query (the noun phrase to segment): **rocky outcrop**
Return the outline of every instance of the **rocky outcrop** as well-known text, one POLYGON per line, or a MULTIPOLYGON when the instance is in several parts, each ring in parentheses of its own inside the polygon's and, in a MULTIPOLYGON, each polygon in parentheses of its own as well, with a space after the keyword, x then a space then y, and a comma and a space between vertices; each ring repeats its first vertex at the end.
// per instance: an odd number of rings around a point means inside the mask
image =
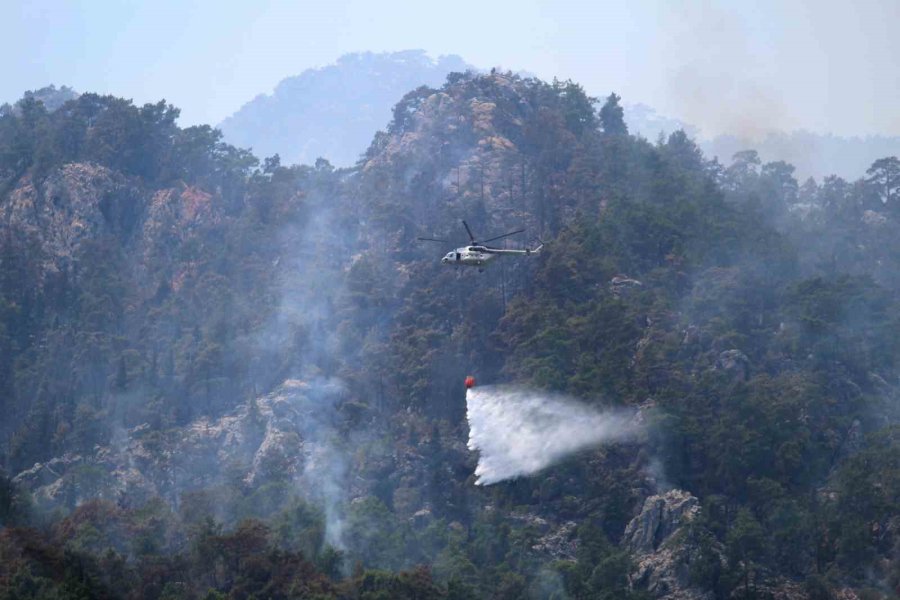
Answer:
POLYGON ((124 176, 105 167, 87 163, 71 163, 54 170, 42 183, 37 184, 27 175, 10 194, 8 200, 0 205, 0 222, 5 228, 18 231, 37 241, 47 261, 45 268, 58 269, 74 257, 78 249, 84 242, 114 230, 116 217, 113 207, 118 204, 139 203, 141 194, 124 176))
POLYGON ((46 259, 46 268, 59 269, 77 256, 79 248, 87 241, 110 234, 119 236, 126 244, 132 240, 138 246, 136 256, 146 262, 166 257, 196 229, 212 227, 222 222, 223 212, 220 199, 201 188, 184 184, 174 188, 145 190, 136 181, 106 167, 91 163, 69 163, 51 171, 44 180, 36 182, 30 174, 23 177, 0 205, 0 225, 36 241, 46 259))
POLYGON ((624 538, 627 546, 633 553, 644 554, 653 552, 683 524, 693 519, 699 511, 699 501, 689 493, 678 490, 673 490, 661 495, 651 496, 645 500, 641 513, 630 522, 626 528, 624 538))
POLYGON ((865 210, 861 218, 861 221, 868 226, 881 226, 886 224, 888 220, 882 213, 871 210, 865 210))
MULTIPOLYGON (((487 230, 500 230, 513 221, 528 231, 539 231, 540 227, 534 215, 522 210, 522 201, 531 177, 523 145, 529 134, 529 123, 534 124, 534 115, 540 110, 536 100, 522 80, 511 74, 494 72, 480 77, 460 76, 455 83, 438 90, 420 88, 406 95, 395 108, 395 119, 388 132, 377 136, 361 165, 363 172, 377 180, 383 171, 387 177, 396 177, 399 172, 410 192, 420 185, 424 177, 434 177, 438 185, 437 196, 455 201, 483 203, 487 217, 482 226, 487 230)), ((574 135, 562 131, 561 145, 574 143, 574 135)))
POLYGON ((683 490, 671 490, 663 494, 651 496, 645 500, 642 510, 627 526, 621 543, 631 551, 636 562, 636 568, 630 575, 630 581, 633 588, 647 591, 656 597, 674 600, 707 600, 713 597, 712 593, 692 587, 690 580, 690 565, 699 558, 699 549, 691 541, 686 528, 699 514, 700 508, 697 498, 683 490))
POLYGON ((576 534, 577 530, 577 524, 573 521, 568 521, 553 529, 538 539, 537 543, 532 546, 533 550, 550 556, 555 560, 564 560, 575 561, 578 547, 576 534))
POLYGON ((729 349, 720 353, 715 364, 716 369, 726 372, 736 380, 746 380, 749 374, 750 360, 742 351, 735 349, 729 349))
POLYGON ((192 230, 199 226, 213 225, 221 221, 221 207, 215 203, 212 195, 199 188, 191 186, 185 186, 180 190, 172 188, 162 189, 153 194, 147 210, 147 216, 142 228, 142 242, 145 254, 156 247, 179 241, 192 230))
POLYGON ((642 282, 624 275, 616 275, 610 280, 609 285, 611 291, 615 296, 620 296, 643 286, 642 282))
POLYGON ((317 434, 322 412, 328 412, 328 391, 301 381, 287 380, 272 393, 242 405, 218 419, 201 418, 183 429, 164 432, 153 431, 146 424, 118 433, 110 445, 95 448, 91 456, 67 455, 36 465, 13 478, 16 484, 31 492, 38 506, 46 508, 76 505, 86 498, 98 497, 125 502, 140 502, 152 496, 175 499, 183 492, 213 485, 225 476, 240 475, 248 484, 257 485, 271 479, 302 481, 306 479, 320 481, 326 476, 321 472, 332 467, 322 460, 322 443, 317 434))

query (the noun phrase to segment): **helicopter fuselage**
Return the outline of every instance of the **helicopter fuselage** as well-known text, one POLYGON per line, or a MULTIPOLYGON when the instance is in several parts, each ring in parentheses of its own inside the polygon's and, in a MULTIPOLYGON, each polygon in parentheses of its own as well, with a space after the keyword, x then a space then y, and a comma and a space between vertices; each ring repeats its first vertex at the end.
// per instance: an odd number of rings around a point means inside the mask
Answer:
POLYGON ((458 266, 468 266, 483 267, 498 255, 488 252, 484 246, 467 246, 465 247, 460 247, 446 254, 442 259, 442 264, 458 266))
POLYGON ((511 249, 497 248, 481 245, 468 246, 460 247, 446 254, 441 260, 442 264, 446 265, 461 266, 471 266, 483 268, 499 256, 504 255, 529 255, 538 253, 542 247, 542 245, 534 249, 511 249))

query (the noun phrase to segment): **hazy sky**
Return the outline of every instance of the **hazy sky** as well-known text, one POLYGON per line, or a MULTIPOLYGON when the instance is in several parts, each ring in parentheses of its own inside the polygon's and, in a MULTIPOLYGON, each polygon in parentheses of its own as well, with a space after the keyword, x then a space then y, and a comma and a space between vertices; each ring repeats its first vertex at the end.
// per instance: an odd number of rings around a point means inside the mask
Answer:
POLYGON ((0 100, 13 101, 25 91, 52 83, 127 97, 139 104, 164 98, 182 109, 181 124, 217 123, 257 94, 270 92, 280 79, 332 62, 344 52, 423 48, 433 55, 455 53, 479 67, 499 66, 530 71, 544 78, 573 78, 595 96, 615 90, 627 103, 644 102, 664 114, 699 125, 708 134, 723 132, 751 134, 769 128, 806 129, 843 135, 900 133, 900 0, 764 0, 724 2, 518 0, 506 2, 455 0, 451 2, 334 0, 298 1, 155 0, 146 3, 117 0, 0 0, 0 100))

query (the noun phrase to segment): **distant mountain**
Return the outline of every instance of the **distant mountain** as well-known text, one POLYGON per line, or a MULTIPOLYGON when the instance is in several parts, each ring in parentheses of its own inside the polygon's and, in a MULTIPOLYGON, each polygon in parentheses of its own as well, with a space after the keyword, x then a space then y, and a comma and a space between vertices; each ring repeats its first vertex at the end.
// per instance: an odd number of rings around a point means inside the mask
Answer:
POLYGON ((440 86, 450 72, 462 72, 473 68, 457 55, 440 56, 436 59, 429 57, 424 50, 408 50, 394 53, 355 53, 342 56, 334 65, 304 71, 299 75, 282 80, 271 95, 259 95, 219 125, 227 142, 242 147, 251 147, 256 155, 261 157, 279 154, 283 163, 311 163, 321 156, 338 166, 353 165, 371 141, 373 134, 390 122, 392 107, 409 91, 420 86, 440 86))
POLYGON ((729 134, 719 135, 711 138, 703 136, 699 128, 683 121, 659 114, 651 107, 641 104, 625 105, 625 118, 631 133, 640 135, 653 143, 661 133, 667 135, 682 128, 690 137, 695 139, 707 156, 716 157, 725 165, 730 164, 735 153, 743 150, 752 149, 757 151, 762 161, 786 161, 796 168, 795 176, 801 181, 812 176, 820 181, 830 175, 837 175, 845 179, 854 180, 864 175, 867 168, 877 159, 900 154, 900 136, 844 137, 799 130, 790 132, 772 131, 761 139, 756 140, 729 134))

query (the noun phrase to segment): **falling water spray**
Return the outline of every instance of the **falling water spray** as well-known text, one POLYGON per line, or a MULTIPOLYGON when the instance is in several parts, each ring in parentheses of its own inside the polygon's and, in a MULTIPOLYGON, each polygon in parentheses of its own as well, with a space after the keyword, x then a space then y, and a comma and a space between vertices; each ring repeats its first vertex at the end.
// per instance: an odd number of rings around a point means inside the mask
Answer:
POLYGON ((478 462, 475 472, 477 485, 488 485, 512 478, 534 474, 578 451, 605 443, 628 440, 637 434, 639 426, 635 424, 632 413, 622 410, 598 410, 567 396, 518 386, 491 386, 475 387, 467 381, 467 416, 469 427, 468 449, 479 452, 478 462))

